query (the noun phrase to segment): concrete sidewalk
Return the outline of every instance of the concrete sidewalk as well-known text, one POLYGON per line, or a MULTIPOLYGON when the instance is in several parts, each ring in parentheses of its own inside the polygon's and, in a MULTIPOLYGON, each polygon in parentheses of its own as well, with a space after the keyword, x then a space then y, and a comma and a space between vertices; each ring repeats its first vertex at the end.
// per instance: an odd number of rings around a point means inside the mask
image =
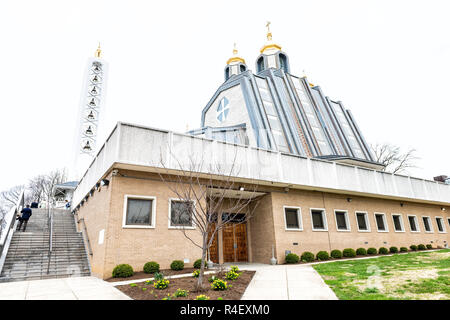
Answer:
POLYGON ((255 270, 256 273, 243 295, 242 300, 338 300, 333 291, 327 286, 319 274, 309 265, 268 265, 250 264, 248 265, 239 265, 241 270, 255 270))
POLYGON ((124 294, 109 283, 95 277, 72 277, 68 278, 41 280, 24 281, 0 283, 0 300, 131 300, 131 298, 124 294))

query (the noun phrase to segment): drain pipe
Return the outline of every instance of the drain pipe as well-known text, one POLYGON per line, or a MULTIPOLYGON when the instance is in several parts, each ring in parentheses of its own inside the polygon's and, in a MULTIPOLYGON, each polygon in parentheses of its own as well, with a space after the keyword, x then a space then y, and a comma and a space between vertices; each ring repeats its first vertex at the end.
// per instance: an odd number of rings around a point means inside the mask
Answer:
POLYGON ((277 260, 274 255, 274 245, 272 245, 272 258, 270 259, 270 263, 271 265, 275 265, 277 264, 277 260))

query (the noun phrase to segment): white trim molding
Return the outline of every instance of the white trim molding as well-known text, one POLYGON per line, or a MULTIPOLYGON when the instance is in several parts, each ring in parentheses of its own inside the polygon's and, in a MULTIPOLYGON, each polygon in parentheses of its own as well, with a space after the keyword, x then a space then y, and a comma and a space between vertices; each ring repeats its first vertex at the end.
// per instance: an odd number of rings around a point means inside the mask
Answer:
POLYGON ((374 212, 374 216, 375 222, 377 229, 378 232, 382 232, 387 233, 389 232, 389 228, 387 222, 386 214, 381 212, 374 212), (377 215, 381 215, 383 220, 384 226, 385 227, 384 230, 380 230, 376 217, 377 215))
POLYGON ((359 232, 371 232, 370 221, 369 222, 368 212, 366 211, 355 211, 355 215, 356 223, 358 231, 359 232), (361 230, 359 226, 358 218, 358 214, 364 214, 365 223, 366 223, 367 230, 361 230))
POLYGON ((445 222, 442 216, 435 216, 435 219, 437 227, 438 233, 447 233, 446 229, 445 222), (443 230, 444 231, 441 231, 439 230, 438 219, 440 219, 443 230))
POLYGON ((312 231, 320 231, 318 232, 324 231, 328 231, 328 225, 327 221, 326 210, 323 208, 310 208, 310 215, 312 231), (312 212, 313 210, 316 211, 321 211, 322 215, 322 219, 324 224, 324 229, 320 229, 314 228, 314 225, 312 216, 312 212))
POLYGON ((285 225, 285 231, 303 231, 303 224, 302 217, 301 208, 296 206, 283 206, 283 214, 285 225), (297 217, 299 225, 299 228, 289 228, 287 227, 286 214, 286 209, 293 209, 297 210, 297 217))
POLYGON ((393 224, 394 232, 399 232, 397 233, 405 232, 405 229, 403 221, 403 215, 399 213, 391 213, 392 222, 393 224), (396 230, 394 218, 394 216, 396 216, 400 217, 399 221, 400 221, 401 230, 396 230))
POLYGON ((424 226, 424 232, 427 233, 434 233, 434 229, 432 224, 431 217, 429 216, 422 216, 422 222, 424 226), (427 219, 428 223, 428 225, 430 229, 431 230, 427 231, 425 226, 424 219, 427 219))
POLYGON ((409 225, 410 232, 415 233, 420 233, 421 231, 420 232, 420 227, 418 221, 417 216, 412 214, 407 214, 408 225, 409 225), (412 230, 410 221, 409 218, 412 217, 414 218, 414 220, 416 227, 417 230, 415 231, 412 230))
POLYGON ((123 217, 122 224, 122 228, 127 229, 154 229, 156 225, 156 197, 154 196, 137 195, 133 195, 125 194, 124 196, 123 217), (149 225, 127 225, 126 222, 127 213, 128 201, 129 199, 144 200, 150 200, 152 201, 151 214, 151 224, 149 225))
POLYGON ((172 226, 171 223, 171 209, 172 201, 187 202, 187 201, 192 202, 194 207, 194 212, 196 209, 196 201, 194 200, 188 200, 176 198, 169 198, 168 213, 168 229, 177 229, 177 230, 181 229, 192 230, 196 229, 195 224, 193 217, 192 218, 191 223, 192 221, 192 225, 190 226, 172 226))
POLYGON ((350 232, 351 230, 351 228, 348 214, 348 210, 335 209, 334 212, 335 221, 336 225, 336 230, 339 232, 350 232), (339 229, 337 221, 337 217, 336 213, 344 213, 344 216, 346 224, 346 229, 339 229))

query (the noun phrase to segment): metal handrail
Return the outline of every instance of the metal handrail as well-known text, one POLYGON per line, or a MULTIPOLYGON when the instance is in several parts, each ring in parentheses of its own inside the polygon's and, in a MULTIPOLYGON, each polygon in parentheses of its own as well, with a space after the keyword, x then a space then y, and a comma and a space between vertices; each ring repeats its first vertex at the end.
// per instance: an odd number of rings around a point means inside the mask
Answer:
POLYGON ((0 239, 0 274, 1 274, 9 247, 12 239, 13 234, 16 230, 17 222, 16 217, 18 213, 20 213, 24 206, 24 188, 20 194, 18 199, 16 203, 10 210, 6 216, 6 220, 7 220, 5 228, 1 230, 0 239))
MULTIPOLYGON (((83 226, 83 228, 82 232, 86 239, 86 241, 88 249, 89 255, 93 256, 93 253, 90 242, 87 229, 84 218, 82 218, 80 219, 76 219, 77 223, 78 223, 82 222, 83 226)), ((77 218, 78 218, 78 214, 76 212, 75 214, 77 218)))
POLYGON ((53 211, 50 207, 50 203, 48 203, 48 218, 49 236, 49 244, 48 259, 47 274, 49 274, 50 263, 51 259, 53 243, 53 211))

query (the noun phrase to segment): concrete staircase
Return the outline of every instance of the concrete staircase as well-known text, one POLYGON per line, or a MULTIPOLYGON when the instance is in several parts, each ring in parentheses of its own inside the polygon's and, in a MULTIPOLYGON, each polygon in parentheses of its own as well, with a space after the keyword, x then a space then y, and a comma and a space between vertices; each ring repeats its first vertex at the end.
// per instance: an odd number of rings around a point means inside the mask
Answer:
POLYGON ((54 278, 61 278, 75 276, 90 276, 90 271, 89 263, 81 233, 77 232, 73 215, 67 210, 53 209, 53 247, 49 262, 49 240, 48 217, 47 209, 32 209, 33 213, 28 222, 26 232, 16 231, 13 235, 2 272, 0 276, 0 282, 43 279, 54 278))

